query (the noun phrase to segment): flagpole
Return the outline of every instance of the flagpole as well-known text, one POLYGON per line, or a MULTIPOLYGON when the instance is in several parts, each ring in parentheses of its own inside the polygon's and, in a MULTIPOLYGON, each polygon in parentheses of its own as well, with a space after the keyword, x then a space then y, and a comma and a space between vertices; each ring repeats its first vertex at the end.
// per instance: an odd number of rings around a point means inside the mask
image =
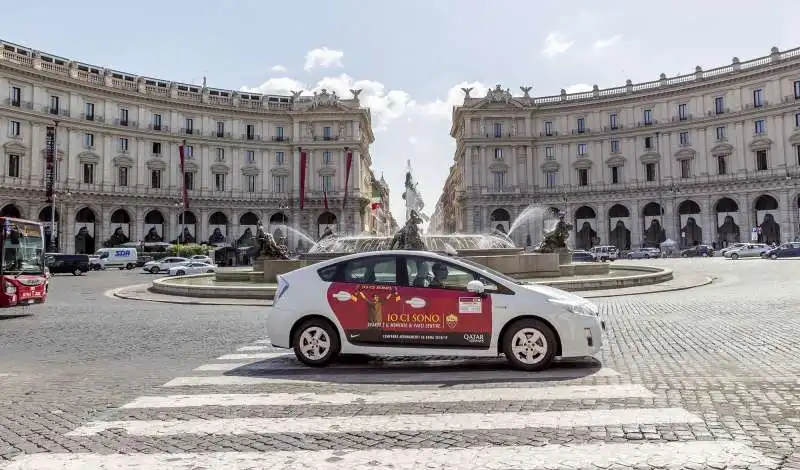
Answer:
POLYGON ((182 190, 181 198, 182 202, 182 212, 180 217, 181 223, 180 235, 178 239, 179 243, 183 244, 184 240, 184 235, 186 227, 185 216, 187 209, 187 202, 186 197, 187 191, 185 173, 185 165, 184 161, 185 157, 186 139, 183 139, 179 151, 181 160, 180 165, 181 170, 182 190))

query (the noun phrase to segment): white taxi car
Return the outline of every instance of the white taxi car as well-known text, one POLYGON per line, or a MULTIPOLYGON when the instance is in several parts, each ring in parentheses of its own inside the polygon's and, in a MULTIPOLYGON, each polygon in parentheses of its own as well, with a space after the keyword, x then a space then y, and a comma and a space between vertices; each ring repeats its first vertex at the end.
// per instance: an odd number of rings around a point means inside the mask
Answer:
POLYGON ((186 262, 169 268, 168 272, 170 276, 178 276, 207 273, 213 273, 217 272, 217 266, 208 263, 196 261, 188 261, 186 262))
POLYGON ((514 368, 536 372, 548 367, 556 357, 583 357, 595 355, 602 347, 602 335, 605 325, 601 320, 596 305, 578 296, 551 287, 519 281, 468 260, 427 252, 390 250, 355 254, 318 263, 279 276, 273 308, 266 318, 268 333, 273 345, 280 348, 293 348, 298 360, 310 366, 325 366, 341 354, 412 356, 450 355, 454 356, 493 357, 503 354, 514 368))

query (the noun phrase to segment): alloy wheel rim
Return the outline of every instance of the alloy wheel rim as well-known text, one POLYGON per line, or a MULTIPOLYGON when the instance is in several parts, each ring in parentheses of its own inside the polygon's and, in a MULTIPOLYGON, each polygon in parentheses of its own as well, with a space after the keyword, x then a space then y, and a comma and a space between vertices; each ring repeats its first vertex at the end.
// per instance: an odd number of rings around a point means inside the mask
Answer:
POLYGON ((549 345, 545 337, 540 330, 533 328, 523 328, 516 332, 512 338, 511 347, 512 353, 517 360, 527 365, 534 365, 543 361, 549 349, 549 345))
POLYGON ((311 360, 318 360, 324 357, 330 351, 331 343, 331 338, 325 330, 319 327, 314 326, 306 329, 301 333, 299 344, 301 353, 307 358, 311 360))

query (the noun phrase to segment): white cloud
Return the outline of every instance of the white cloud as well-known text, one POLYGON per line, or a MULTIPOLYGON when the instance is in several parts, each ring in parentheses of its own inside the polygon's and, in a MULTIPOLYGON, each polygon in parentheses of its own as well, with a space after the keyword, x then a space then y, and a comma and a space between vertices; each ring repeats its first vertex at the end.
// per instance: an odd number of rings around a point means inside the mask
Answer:
POLYGON ((593 90, 593 86, 586 84, 577 84, 566 87, 565 90, 568 94, 577 93, 587 92, 593 90))
POLYGON ((602 39, 595 42, 593 46, 593 50, 600 50, 608 48, 613 46, 617 44, 621 40, 623 36, 619 34, 606 39, 602 39))
POLYGON ((322 47, 307 52, 305 59, 304 70, 309 71, 314 68, 319 67, 324 68, 343 67, 342 59, 344 55, 343 51, 333 50, 326 47, 322 47))
POLYGON ((569 40, 566 36, 558 32, 552 32, 546 37, 544 46, 541 52, 544 57, 551 58, 565 52, 574 45, 574 41, 569 40))
POLYGON ((432 102, 423 104, 419 107, 421 113, 449 119, 452 114, 452 110, 453 106, 458 106, 463 104, 465 94, 462 88, 472 88, 469 95, 473 98, 481 98, 485 96, 489 88, 478 82, 462 82, 454 86, 449 89, 444 100, 438 98, 432 102))
POLYGON ((281 65, 275 65, 269 70, 274 73, 285 73, 287 72, 287 68, 285 66, 281 65))

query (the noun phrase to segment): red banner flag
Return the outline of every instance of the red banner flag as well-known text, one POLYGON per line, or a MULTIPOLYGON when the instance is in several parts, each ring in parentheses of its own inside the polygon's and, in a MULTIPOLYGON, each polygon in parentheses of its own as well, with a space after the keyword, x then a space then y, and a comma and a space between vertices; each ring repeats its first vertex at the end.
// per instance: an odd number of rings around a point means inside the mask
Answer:
POLYGON ((299 199, 299 206, 301 210, 304 208, 305 196, 306 171, 307 163, 307 152, 300 149, 300 167, 299 169, 300 173, 299 188, 300 192, 299 199))
POLYGON ((344 187, 343 205, 342 208, 345 209, 347 201, 348 189, 349 178, 351 170, 353 157, 353 153, 346 148, 347 153, 346 164, 346 169, 344 187))
POLYGON ((180 166, 182 183, 182 195, 184 211, 189 209, 188 190, 186 182, 185 161, 185 141, 179 146, 180 166))
POLYGON ((327 190, 325 190, 323 191, 324 201, 324 206, 326 210, 329 208, 327 190))

